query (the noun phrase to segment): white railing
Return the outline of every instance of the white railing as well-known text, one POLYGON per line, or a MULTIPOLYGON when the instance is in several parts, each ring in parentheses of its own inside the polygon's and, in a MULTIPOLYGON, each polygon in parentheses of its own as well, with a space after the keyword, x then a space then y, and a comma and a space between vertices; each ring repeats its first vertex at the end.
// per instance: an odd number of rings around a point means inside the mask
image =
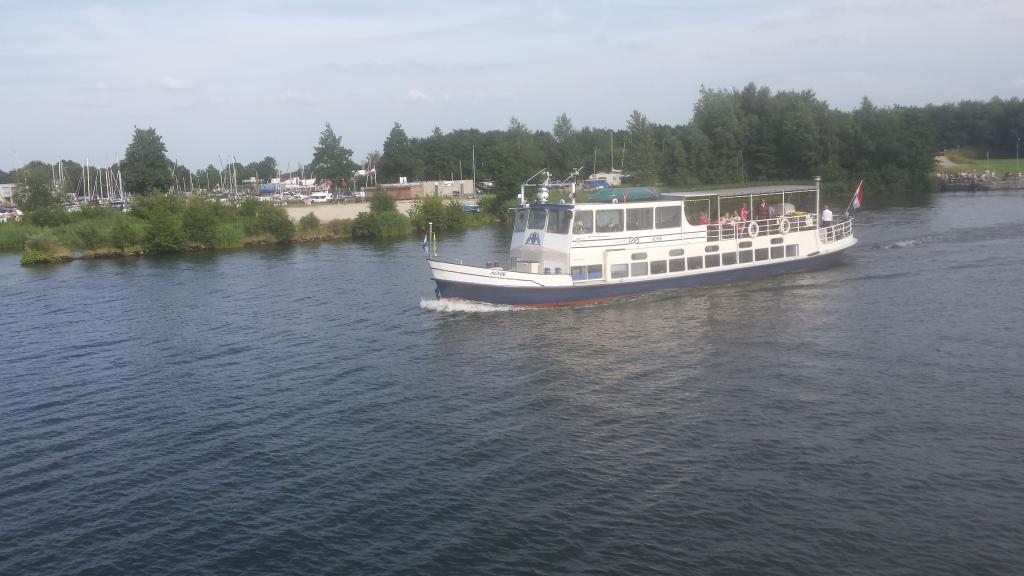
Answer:
POLYGON ((819 240, 824 243, 831 243, 852 236, 852 217, 830 226, 819 229, 819 240))
POLYGON ((755 224, 756 236, 776 235, 788 232, 810 230, 816 227, 814 215, 795 215, 757 220, 749 220, 719 224, 708 224, 707 229, 707 242, 755 237, 751 233, 751 223, 755 224))

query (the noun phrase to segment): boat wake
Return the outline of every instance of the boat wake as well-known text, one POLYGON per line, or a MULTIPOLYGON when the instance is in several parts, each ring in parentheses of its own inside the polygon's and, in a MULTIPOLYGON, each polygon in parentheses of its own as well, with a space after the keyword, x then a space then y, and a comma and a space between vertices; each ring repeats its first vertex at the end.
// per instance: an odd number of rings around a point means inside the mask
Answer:
POLYGON ((421 309, 437 312, 454 313, 480 313, 503 312, 513 311, 523 309, 518 307, 507 305, 490 304, 465 300, 447 300, 421 299, 420 304, 421 309))
POLYGON ((908 240, 902 240, 883 244, 879 247, 886 250, 891 249, 903 248, 907 248, 919 245, 922 243, 922 240, 910 239, 908 240))

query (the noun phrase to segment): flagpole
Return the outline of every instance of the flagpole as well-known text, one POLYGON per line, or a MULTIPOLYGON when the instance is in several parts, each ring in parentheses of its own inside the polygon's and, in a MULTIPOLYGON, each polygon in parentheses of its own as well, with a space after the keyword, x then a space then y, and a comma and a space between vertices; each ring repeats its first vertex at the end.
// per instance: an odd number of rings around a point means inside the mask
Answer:
POLYGON ((427 249, 428 259, 430 259, 430 243, 432 243, 433 234, 432 229, 432 222, 428 222, 429 228, 428 235, 427 239, 428 243, 427 249))
POLYGON ((846 212, 848 213, 854 201, 858 197, 858 192, 862 189, 863 180, 861 180, 858 185, 847 207, 846 212))

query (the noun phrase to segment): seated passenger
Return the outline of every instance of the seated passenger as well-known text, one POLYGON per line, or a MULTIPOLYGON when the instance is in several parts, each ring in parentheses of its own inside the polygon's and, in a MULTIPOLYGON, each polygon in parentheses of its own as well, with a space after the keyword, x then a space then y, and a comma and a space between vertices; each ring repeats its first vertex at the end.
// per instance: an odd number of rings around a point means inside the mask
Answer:
POLYGON ((710 223, 702 210, 699 215, 699 218, 698 223, 701 225, 706 225, 710 223))

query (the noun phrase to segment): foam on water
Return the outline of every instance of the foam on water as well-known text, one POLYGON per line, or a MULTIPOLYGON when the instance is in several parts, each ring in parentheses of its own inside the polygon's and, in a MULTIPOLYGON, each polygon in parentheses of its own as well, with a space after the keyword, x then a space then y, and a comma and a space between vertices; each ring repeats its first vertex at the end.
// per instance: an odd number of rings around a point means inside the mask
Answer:
POLYGON ((420 308, 427 310, 438 312, 459 313, 478 313, 507 312, 523 309, 518 307, 507 305, 500 305, 464 300, 439 300, 421 299, 420 304, 420 308))

